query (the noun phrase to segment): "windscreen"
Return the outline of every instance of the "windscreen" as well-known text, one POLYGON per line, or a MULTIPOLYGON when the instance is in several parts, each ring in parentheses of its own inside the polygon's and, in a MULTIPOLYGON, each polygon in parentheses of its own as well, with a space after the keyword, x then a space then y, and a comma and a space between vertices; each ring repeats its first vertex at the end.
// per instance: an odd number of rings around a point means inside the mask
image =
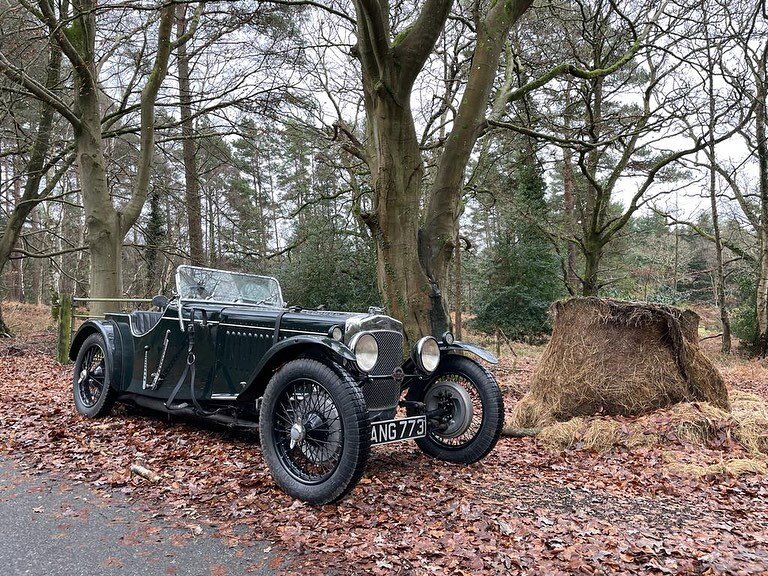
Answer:
POLYGON ((279 284, 275 278, 188 266, 180 266, 177 270, 176 278, 177 290, 180 300, 186 301, 193 300, 204 300, 225 303, 236 303, 282 307, 283 301, 279 284))

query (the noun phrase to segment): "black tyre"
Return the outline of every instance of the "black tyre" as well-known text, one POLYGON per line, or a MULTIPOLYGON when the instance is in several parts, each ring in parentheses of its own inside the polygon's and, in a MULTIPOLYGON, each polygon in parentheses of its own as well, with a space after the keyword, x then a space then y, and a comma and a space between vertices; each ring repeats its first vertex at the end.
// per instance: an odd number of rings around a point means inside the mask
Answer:
MULTIPOLYGON (((417 439, 418 446, 428 455, 446 461, 469 464, 479 461, 491 451, 500 437, 504 421, 503 399, 499 387, 492 374, 476 362, 459 355, 443 356, 434 375, 421 385, 411 386, 406 399, 425 403, 427 412, 436 412, 440 415, 430 421, 427 437, 417 439)), ((408 415, 416 415, 415 409, 408 407, 408 415)))
POLYGON ((272 377, 262 399, 259 424, 263 454, 272 475, 279 486, 291 496, 318 505, 333 502, 340 499, 352 490, 363 474, 370 451, 370 426, 367 408, 361 389, 341 367, 327 365, 313 359, 297 359, 286 364, 272 377))
POLYGON ((114 404, 117 393, 111 386, 111 369, 106 351, 106 344, 101 334, 93 334, 85 340, 79 351, 76 359, 73 380, 73 395, 76 408, 79 413, 90 418, 96 418, 108 415, 114 404))

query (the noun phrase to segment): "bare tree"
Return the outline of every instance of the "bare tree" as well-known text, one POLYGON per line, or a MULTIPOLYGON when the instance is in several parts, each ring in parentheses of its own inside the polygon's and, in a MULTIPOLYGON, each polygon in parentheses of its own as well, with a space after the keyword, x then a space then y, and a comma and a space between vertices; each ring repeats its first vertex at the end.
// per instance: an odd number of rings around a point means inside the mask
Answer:
MULTIPOLYGON (((190 260, 193 265, 205 265, 205 257, 203 249, 201 204, 195 153, 195 142, 193 138, 193 123, 191 105, 192 97, 190 83, 190 63, 185 43, 181 42, 177 49, 178 63, 179 98, 181 118, 183 156, 185 183, 185 196, 187 207, 187 221, 188 227, 190 260)), ((176 26, 177 38, 183 38, 187 28, 187 4, 180 4, 177 9, 177 17, 176 26)))
MULTIPOLYGON (((694 86, 684 80, 689 73, 687 59, 700 48, 685 46, 683 29, 689 22, 684 4, 672 9, 664 2, 648 15, 640 10, 631 17, 615 5, 597 0, 596 4, 578 3, 580 18, 564 19, 562 29, 567 41, 563 44, 573 50, 572 58, 587 63, 592 72, 575 70, 571 85, 554 84, 547 96, 554 110, 542 118, 541 126, 527 126, 517 122, 501 121, 490 124, 526 134, 564 149, 564 177, 567 197, 573 195, 577 225, 551 234, 560 241, 578 246, 584 268, 576 275, 584 296, 596 295, 612 279, 603 276, 602 263, 607 249, 621 234, 636 212, 659 197, 687 184, 679 171, 683 161, 708 147, 732 137, 750 116, 741 110, 734 127, 724 132, 697 135, 692 144, 684 148, 669 143, 687 134, 686 118, 694 112, 688 107, 687 92, 701 93, 705 88, 704 78, 694 86), (616 204, 617 196, 631 180, 634 190, 621 208, 616 204), (575 96, 566 98, 567 108, 562 107, 562 91, 572 85, 575 96), (577 123, 577 111, 582 119, 577 123), (611 73, 597 73, 606 69, 611 73)), ((734 126, 722 121, 733 113, 719 108, 713 121, 716 125, 734 126)), ((570 252, 564 270, 572 268, 573 257, 570 252)))
POLYGON ((431 333, 439 333, 448 328, 450 321, 442 291, 447 288, 448 265, 454 249, 454 234, 466 165, 484 121, 486 107, 509 30, 530 5, 530 0, 491 4, 483 13, 476 12, 476 41, 467 82, 426 199, 426 210, 422 226, 420 206, 424 166, 410 102, 413 87, 447 22, 452 4, 451 0, 426 0, 412 23, 395 34, 391 27, 387 3, 376 0, 359 0, 354 3, 357 22, 355 56, 360 60, 368 130, 366 151, 358 151, 369 165, 375 197, 373 211, 364 216, 377 244, 379 286, 391 314, 403 320, 409 340, 431 333))
MULTIPOLYGON (((0 274, 8 263, 11 253, 17 242, 25 221, 32 210, 51 193, 64 171, 72 162, 72 156, 58 171, 41 191, 39 186, 45 175, 56 162, 47 162, 54 122, 55 110, 49 103, 42 101, 39 106, 36 133, 25 169, 23 192, 17 200, 0 237, 0 274)), ((62 53, 56 43, 51 43, 48 52, 46 77, 44 83, 45 90, 52 92, 60 80, 62 53)), ((9 335, 10 331, 3 321, 2 313, 0 309, 0 336, 9 335)))
MULTIPOLYGON (((129 107, 139 112, 141 149, 130 199, 116 207, 110 195, 103 141, 105 129, 115 125, 128 111, 127 94, 118 110, 103 118, 102 113, 102 87, 99 80, 101 64, 97 53, 98 19, 100 10, 96 0, 75 0, 56 5, 46 0, 39 0, 35 5, 24 3, 26 9, 51 31, 52 40, 71 64, 74 82, 71 104, 33 79, 0 52, 0 72, 56 111, 72 125, 87 228, 86 241, 90 250, 91 268, 91 294, 95 297, 118 297, 122 291, 122 246, 125 236, 138 219, 146 200, 154 150, 155 101, 168 69, 169 57, 172 49, 188 40, 194 26, 173 43, 171 36, 176 7, 173 1, 160 9, 155 57, 138 103, 129 107)), ((109 305, 95 304, 91 310, 98 315, 105 312, 109 305)))

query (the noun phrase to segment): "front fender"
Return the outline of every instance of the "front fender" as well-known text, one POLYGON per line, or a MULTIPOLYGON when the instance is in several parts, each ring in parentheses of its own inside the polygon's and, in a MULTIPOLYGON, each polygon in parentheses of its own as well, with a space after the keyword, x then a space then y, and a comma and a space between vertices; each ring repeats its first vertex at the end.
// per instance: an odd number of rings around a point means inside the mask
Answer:
POLYGON ((119 389, 122 381, 121 369, 122 367, 122 354, 117 352, 122 349, 122 338, 118 328, 114 322, 110 320, 88 320, 80 326, 73 339, 69 352, 69 358, 74 362, 77 358, 80 349, 87 338, 93 334, 97 333, 102 336, 106 344, 106 348, 105 352, 107 361, 107 365, 112 367, 110 378, 110 382, 113 387, 119 389))
POLYGON ((249 385, 238 397, 238 401, 247 401, 254 400, 261 396, 274 370, 284 363, 298 357, 308 355, 319 356, 340 364, 355 361, 354 353, 344 344, 326 336, 314 335, 299 335, 282 340, 277 344, 271 347, 255 368, 249 380, 249 385))
POLYGON ((460 341, 456 341, 450 345, 440 341, 439 343, 441 354, 454 354, 477 357, 491 364, 497 364, 498 360, 492 353, 480 347, 470 343, 460 341))

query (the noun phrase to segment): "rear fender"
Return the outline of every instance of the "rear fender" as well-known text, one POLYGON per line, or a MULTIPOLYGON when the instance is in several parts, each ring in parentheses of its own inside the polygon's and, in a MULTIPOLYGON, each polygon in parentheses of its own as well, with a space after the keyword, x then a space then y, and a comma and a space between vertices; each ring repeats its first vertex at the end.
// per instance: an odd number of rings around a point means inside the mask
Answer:
POLYGON ((105 352, 108 365, 112 367, 110 381, 112 387, 119 390, 123 381, 122 368, 124 364, 122 340, 122 334, 113 320, 87 320, 78 330, 73 339, 69 352, 69 358, 74 362, 85 340, 93 334, 100 334, 106 343, 106 348, 105 352))
POLYGON ((342 365, 354 363, 355 359, 354 353, 344 344, 326 336, 312 335, 299 335, 281 341, 270 349, 255 368, 249 380, 249 385, 238 397, 238 401, 252 401, 262 396, 268 382, 275 370, 288 361, 300 357, 312 357, 342 365))

